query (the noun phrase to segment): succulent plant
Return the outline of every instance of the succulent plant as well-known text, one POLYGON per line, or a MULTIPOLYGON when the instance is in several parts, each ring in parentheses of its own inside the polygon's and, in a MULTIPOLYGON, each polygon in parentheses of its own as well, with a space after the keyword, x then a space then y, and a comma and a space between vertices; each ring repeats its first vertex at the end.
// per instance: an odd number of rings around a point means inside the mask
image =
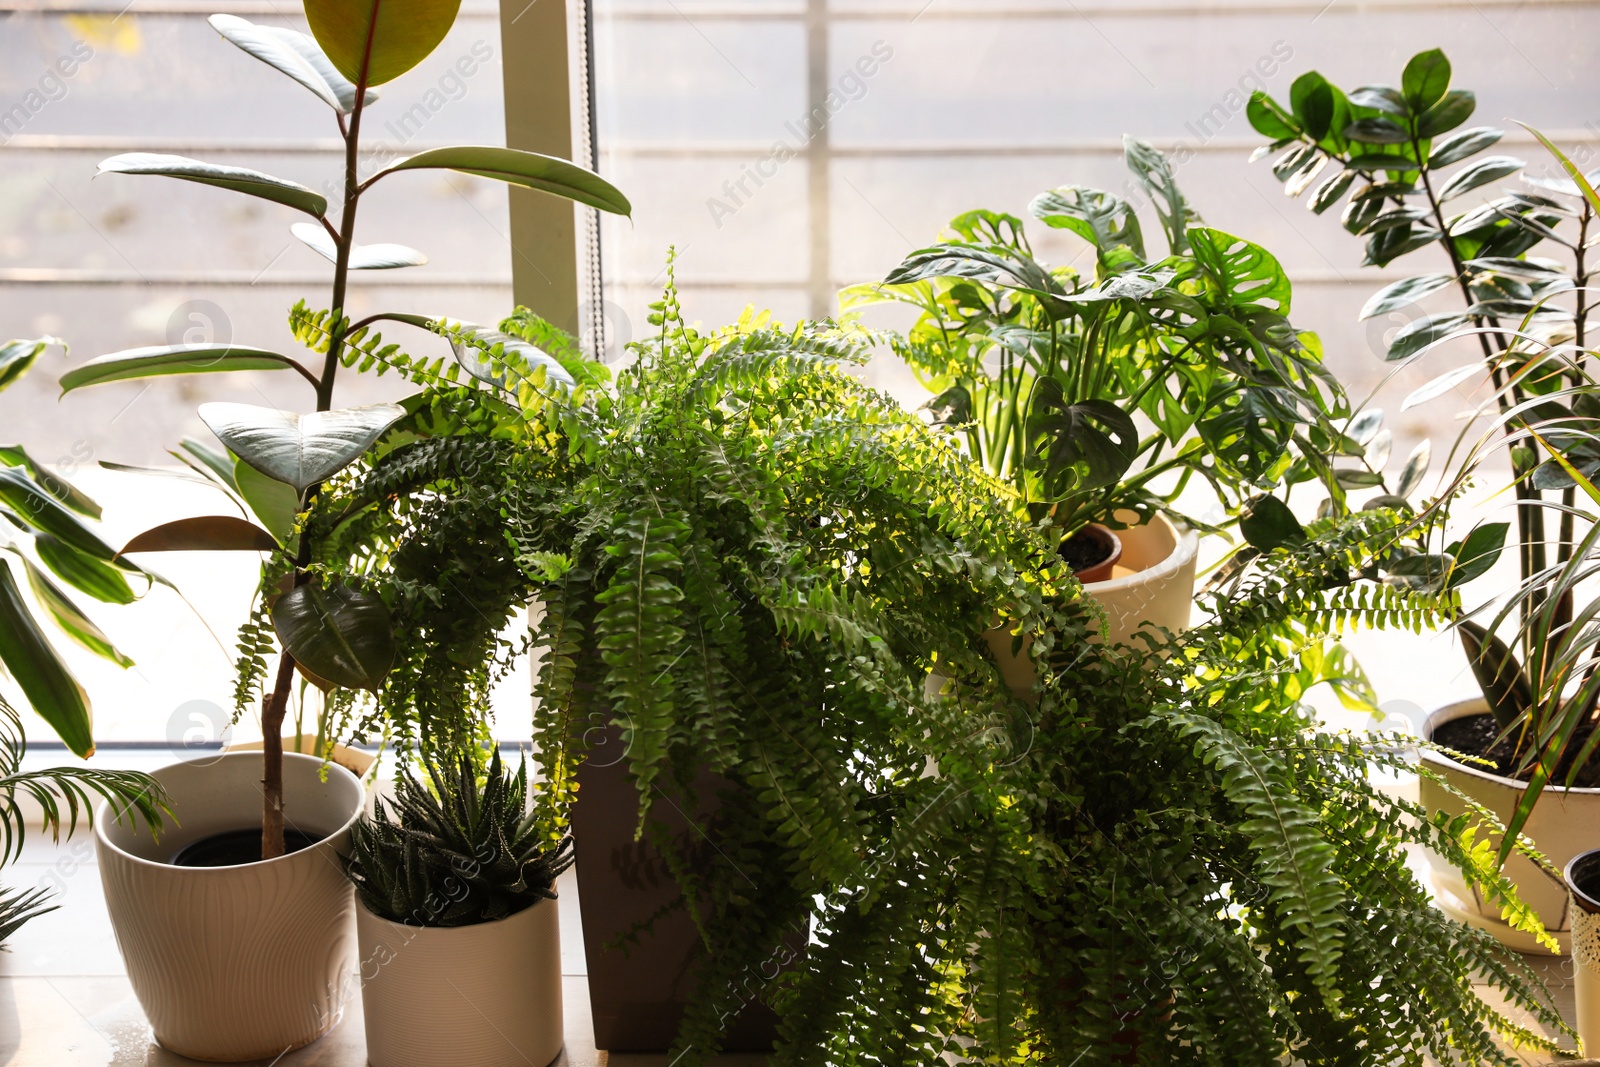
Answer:
POLYGON ((407 772, 397 777, 393 802, 378 801, 373 816, 361 820, 352 830, 352 851, 345 868, 365 908, 390 921, 425 927, 457 927, 503 919, 554 895, 553 882, 572 862, 571 837, 564 837, 552 848, 536 813, 527 813, 526 763, 509 774, 496 750, 480 787, 478 772, 469 754, 446 771, 427 765, 430 786, 407 772))

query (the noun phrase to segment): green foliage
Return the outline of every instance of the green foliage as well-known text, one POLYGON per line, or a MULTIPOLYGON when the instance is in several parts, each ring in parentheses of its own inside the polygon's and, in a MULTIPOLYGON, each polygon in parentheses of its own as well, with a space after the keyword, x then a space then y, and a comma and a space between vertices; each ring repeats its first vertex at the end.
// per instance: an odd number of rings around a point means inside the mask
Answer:
POLYGON ((451 417, 455 386, 429 390, 449 435, 410 442, 337 483, 314 507, 310 523, 347 531, 317 566, 378 590, 397 616, 401 650, 380 701, 389 726, 439 752, 461 745, 488 709, 484 667, 511 609, 533 598, 539 655, 533 737, 546 777, 534 800, 547 844, 559 842, 578 764, 607 727, 621 731, 640 796, 641 832, 663 849, 707 946, 675 1055, 704 1063, 743 1004, 758 997, 781 1013, 779 1064, 1044 1063, 1352 1064, 1509 1063, 1494 1036, 1533 1038, 1477 997, 1475 975, 1488 975, 1517 1009, 1560 1025, 1536 979, 1489 938, 1443 919, 1409 869, 1405 844, 1439 851, 1527 923, 1535 923, 1472 841, 1493 819, 1434 820, 1370 782, 1372 768, 1405 766, 1392 737, 1331 735, 1315 729, 1300 701, 1319 683, 1370 705, 1371 690, 1337 642, 1341 625, 1435 625, 1455 610, 1455 593, 1373 577, 1433 530, 1402 510, 1341 510, 1241 559, 1208 596, 1209 622, 1174 638, 1165 659, 1089 642, 1099 618, 1036 528, 1016 517, 1008 487, 965 458, 954 442, 848 373, 868 338, 825 323, 787 329, 753 313, 716 332, 689 327, 670 285, 652 320, 660 328, 610 386, 542 408, 537 433, 512 413, 466 432, 451 417), (711 835, 728 864, 695 865, 647 817, 658 796, 695 811, 695 779, 706 770, 728 782, 711 835), (986 634, 1000 619, 1040 679, 1031 693, 1010 690, 986 634))
MULTIPOLYGON (((1451 65, 1436 49, 1411 58, 1398 87, 1370 86, 1345 94, 1314 72, 1301 76, 1289 109, 1258 92, 1250 103, 1250 121, 1282 151, 1273 171, 1297 197, 1318 173, 1329 173, 1309 203, 1319 214, 1348 195, 1343 228, 1366 239, 1366 264, 1380 267, 1435 245, 1447 255, 1451 270, 1411 276, 1382 288, 1365 306, 1362 318, 1408 314, 1386 349, 1389 361, 1410 362, 1476 346, 1477 362, 1443 371, 1404 400, 1407 409, 1473 386, 1484 393, 1451 450, 1462 457, 1451 492, 1495 451, 1504 446, 1514 472, 1519 583, 1504 606, 1479 608, 1480 622, 1462 616, 1460 633, 1486 701, 1503 728, 1516 738, 1512 773, 1530 782, 1510 826, 1521 828, 1547 781, 1576 782, 1600 740, 1585 730, 1600 688, 1591 684, 1594 637, 1586 623, 1599 608, 1578 585, 1590 575, 1586 560, 1600 516, 1600 496, 1587 492, 1600 468, 1600 387, 1594 376, 1588 320, 1593 309, 1590 259, 1600 207, 1592 181, 1545 136, 1533 131, 1554 162, 1537 172, 1520 158, 1485 154, 1504 133, 1493 126, 1459 129, 1475 111, 1474 93, 1451 88, 1451 65), (1460 308, 1423 314, 1419 301, 1454 289, 1460 308), (1484 199, 1480 190, 1520 172, 1521 185, 1484 199), (1476 441, 1468 439, 1492 405, 1492 422, 1476 441), (1319 116, 1330 101, 1336 121, 1328 126, 1319 116)), ((1489 570, 1507 536, 1507 524, 1483 524, 1444 550, 1442 583, 1454 589, 1489 570)), ((1432 563, 1412 561, 1400 573, 1432 572, 1432 563)), ((1502 855, 1509 855, 1515 833, 1506 837, 1502 855)))
POLYGON ((526 762, 513 774, 503 767, 497 747, 481 780, 470 754, 443 771, 430 764, 428 774, 432 789, 407 772, 396 779, 393 804, 379 801, 373 815, 352 827, 351 852, 345 867, 365 908, 388 921, 428 927, 457 927, 504 919, 554 895, 553 882, 572 862, 569 837, 549 848, 537 812, 528 812, 526 762))
POLYGON ((1015 489, 1022 506, 1034 521, 1047 515, 1064 536, 1093 521, 1121 527, 1168 509, 1191 478, 1206 479, 1232 514, 1251 496, 1277 487, 1295 452, 1338 452, 1341 442, 1332 420, 1350 414, 1342 390, 1322 365, 1319 343, 1290 324, 1291 283, 1274 256, 1249 241, 1202 225, 1160 152, 1128 137, 1127 164, 1156 203, 1170 251, 1164 258, 1147 259, 1137 217, 1129 203, 1101 191, 1069 186, 1042 194, 1029 207, 1034 217, 1088 241, 1099 254, 1093 277, 1036 261, 1018 218, 979 211, 955 218, 940 244, 913 253, 881 283, 851 286, 840 295, 848 314, 887 300, 907 304, 921 313, 908 335, 889 342, 935 396, 928 406, 936 421, 961 437, 972 457, 1015 489))
MULTIPOLYGON (((22 772, 21 767, 27 746, 19 714, 0 697, 0 867, 20 857, 26 836, 26 821, 18 794, 41 809, 43 827, 57 840, 76 832, 80 818, 92 826, 96 798, 107 800, 117 823, 142 824, 157 833, 168 813, 165 796, 157 782, 147 774, 82 767, 64 767, 22 772)), ((56 909, 57 905, 47 904, 50 892, 42 887, 31 890, 0 890, 0 943, 30 919, 56 909)))

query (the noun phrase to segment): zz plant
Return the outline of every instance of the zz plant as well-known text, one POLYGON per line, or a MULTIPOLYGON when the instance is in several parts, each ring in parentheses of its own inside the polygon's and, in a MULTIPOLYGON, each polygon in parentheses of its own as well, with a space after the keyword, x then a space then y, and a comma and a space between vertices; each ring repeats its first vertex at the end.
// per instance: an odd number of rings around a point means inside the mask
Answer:
POLYGON ((129 153, 102 162, 101 173, 164 176, 215 187, 279 204, 305 216, 290 232, 333 264, 329 311, 317 311, 301 303, 291 312, 291 326, 311 358, 241 345, 187 344, 118 352, 88 361, 62 376, 64 390, 151 376, 246 371, 291 371, 313 392, 306 413, 222 403, 201 405, 199 415, 230 453, 215 465, 218 478, 246 504, 258 522, 223 515, 184 520, 141 534, 123 552, 187 549, 248 550, 266 552, 256 611, 241 633, 240 706, 260 694, 264 750, 262 858, 283 852, 282 728, 297 673, 346 704, 351 693, 378 691, 394 657, 395 639, 383 601, 355 584, 325 580, 317 570, 318 541, 300 530, 300 519, 328 479, 377 446, 413 411, 414 403, 334 408, 335 384, 342 366, 482 384, 486 388, 533 391, 570 376, 553 357, 495 332, 467 324, 406 313, 381 313, 353 322, 344 314, 350 271, 403 268, 427 262, 421 252, 394 244, 357 244, 356 223, 361 200, 376 185, 412 171, 449 170, 534 189, 624 215, 630 204, 615 188, 594 174, 563 160, 500 147, 456 146, 431 149, 363 174, 360 131, 381 87, 416 66, 438 45, 456 19, 457 0, 309 0, 304 9, 313 35, 219 14, 210 23, 223 38, 312 92, 332 110, 344 149, 341 202, 335 219, 325 196, 309 188, 262 172, 169 155, 129 153), (450 340, 454 358, 418 359, 385 342, 373 327, 387 321, 427 330, 450 340))
MULTIPOLYGON (((1311 190, 1308 207, 1320 214, 1343 202, 1342 226, 1365 241, 1365 264, 1380 267, 1425 250, 1441 253, 1449 268, 1411 275, 1374 293, 1361 312, 1365 320, 1406 312, 1412 317, 1388 343, 1386 358, 1399 366, 1427 358, 1453 340, 1475 347, 1478 359, 1439 374, 1405 398, 1405 409, 1472 387, 1480 393, 1455 447, 1462 448, 1475 418, 1488 417, 1492 432, 1469 446, 1453 492, 1488 455, 1497 436, 1512 469, 1519 582, 1501 611, 1458 618, 1456 625, 1481 690, 1512 751, 1501 769, 1529 781, 1509 825, 1519 830, 1548 782, 1575 783, 1600 741, 1590 722, 1600 689, 1593 667, 1595 604, 1581 589, 1598 536, 1594 479, 1600 469, 1600 412, 1588 324, 1595 302, 1591 279, 1600 205, 1592 180, 1543 135, 1528 128, 1552 156, 1555 173, 1531 174, 1524 159, 1492 152, 1504 135, 1498 127, 1465 125, 1476 110, 1473 91, 1452 87, 1452 66, 1440 50, 1416 54, 1405 66, 1399 86, 1371 85, 1345 92, 1314 71, 1294 81, 1288 107, 1258 92, 1248 106, 1255 130, 1275 140, 1257 154, 1278 153, 1272 169, 1293 197, 1311 190), (1419 301, 1448 297, 1454 306, 1423 314, 1419 301), (1521 185, 1485 196, 1491 186, 1516 175, 1521 185)), ((1488 570, 1503 550, 1511 523, 1486 521, 1433 555, 1437 584, 1453 588, 1488 570)))
POLYGON ((939 244, 912 253, 882 283, 855 285, 840 295, 847 314, 888 301, 913 306, 920 315, 907 335, 890 343, 936 397, 928 405, 936 420, 962 436, 972 457, 1014 488, 1032 520, 1048 519, 1060 537, 1069 537, 1091 521, 1120 527, 1165 511, 1194 476, 1207 480, 1232 514, 1251 496, 1276 486, 1298 455, 1309 458, 1340 499, 1344 489, 1322 457, 1361 453, 1334 425, 1350 414, 1342 391, 1323 366, 1318 338, 1291 325, 1291 283, 1278 261, 1262 246, 1202 224, 1161 153, 1141 141, 1125 138, 1127 164, 1157 207, 1167 254, 1150 255, 1135 207, 1112 193, 1070 185, 1039 194, 1028 207, 1031 217, 1084 239, 1096 253, 1092 272, 1045 265, 1035 258, 1021 218, 980 209, 955 218, 939 244))
MULTIPOLYGON (((966 459, 953 441, 848 373, 871 339, 824 323, 784 329, 757 314, 710 333, 687 325, 671 287, 653 318, 660 329, 613 382, 549 395, 534 431, 512 406, 463 433, 417 439, 342 472, 313 503, 308 527, 359 530, 328 562, 380 595, 404 625, 381 707, 398 733, 439 736, 457 699, 464 730, 486 696, 483 663, 512 607, 534 597, 541 603, 534 731, 552 842, 589 746, 609 727, 620 731, 640 802, 640 830, 663 847, 707 948, 674 1057, 703 1063, 752 996, 779 1010, 778 1064, 985 1063, 1426 1063, 1514 1063, 1495 1040, 1544 1041, 1480 999, 1473 983, 1484 975, 1513 1006, 1554 1027, 1560 1021, 1523 963, 1435 910, 1407 864, 1406 843, 1442 852, 1531 931, 1541 929, 1473 839, 1496 825, 1486 811, 1448 820, 1385 794, 1368 779, 1373 764, 1404 765, 1393 738, 1321 733, 1299 703, 1306 688, 1346 676, 1336 639, 1341 625, 1428 625, 1452 611, 1455 595, 1370 580, 1372 565, 1414 534, 1410 517, 1388 508, 1331 514, 1257 554, 1211 601, 1211 620, 1178 637, 1165 658, 1090 642, 1097 618, 1038 526, 1019 520, 1017 491, 966 459), (693 812, 697 777, 708 769, 729 783, 714 833, 722 862, 700 864, 676 851, 648 816, 659 795, 693 812), (999 615, 1021 642, 1039 677, 1033 692, 1012 692, 983 636, 999 615), (810 931, 803 956, 774 977, 801 915, 810 931)), ((438 418, 452 418, 454 386, 427 389, 438 418)))

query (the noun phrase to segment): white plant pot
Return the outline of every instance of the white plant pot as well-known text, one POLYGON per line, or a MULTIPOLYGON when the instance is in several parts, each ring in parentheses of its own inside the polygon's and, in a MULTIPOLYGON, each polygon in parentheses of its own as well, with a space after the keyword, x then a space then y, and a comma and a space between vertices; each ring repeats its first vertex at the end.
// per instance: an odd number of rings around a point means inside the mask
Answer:
POLYGON ((1574 977, 1575 1019, 1583 1053, 1591 1056, 1600 1050, 1600 901, 1579 888, 1574 879, 1575 868, 1586 867, 1584 880, 1593 873, 1592 867, 1600 852, 1588 849, 1563 867, 1565 881, 1569 891, 1571 922, 1571 950, 1574 977))
POLYGON ((1164 515, 1157 514, 1151 522, 1116 532, 1123 545, 1122 554, 1111 579, 1084 585, 1084 589, 1104 609, 1108 624, 1107 639, 1114 644, 1129 644, 1142 629, 1159 642, 1160 627, 1177 634, 1188 627, 1193 606, 1198 535, 1193 530, 1181 531, 1164 515))
POLYGON ((113 928, 135 993, 160 1045, 183 1056, 216 1063, 271 1059, 316 1040, 341 1018, 353 945, 353 893, 341 866, 350 827, 364 808, 361 782, 346 769, 307 755, 284 754, 285 819, 288 826, 322 838, 315 846, 275 859, 229 867, 193 868, 172 866, 168 861, 185 846, 217 833, 261 826, 261 755, 241 751, 172 764, 154 774, 169 794, 177 826, 170 821, 158 841, 113 817, 106 802, 99 805, 95 826, 98 864, 113 928))
POLYGON ((544 1067, 559 1056, 564 1043, 558 901, 546 900, 502 920, 463 927, 442 928, 402 925, 377 916, 358 904, 357 915, 368 1060, 372 1067, 544 1067))
MULTIPOLYGON (((1595 846, 1600 835, 1600 788, 1561 789, 1552 785, 1545 790, 1523 831, 1558 870, 1564 868, 1574 856, 1595 846)), ((1431 878, 1438 906, 1453 918, 1490 933, 1510 948, 1521 952, 1548 953, 1533 937, 1514 929, 1502 920, 1499 907, 1485 900, 1453 866, 1430 854, 1431 878)), ((1505 872, 1516 883, 1520 898, 1532 908, 1565 952, 1570 951, 1570 899, 1564 883, 1515 853, 1507 862, 1505 872)), ((1492 811, 1502 822, 1507 821, 1525 792, 1525 783, 1453 761, 1423 749, 1422 761, 1463 793, 1492 811)), ((1487 704, 1479 696, 1445 705, 1427 716, 1422 737, 1431 741, 1436 728, 1448 721, 1487 711, 1487 704)), ((1458 815, 1466 810, 1460 799, 1424 777, 1419 782, 1419 798, 1425 807, 1458 815)), ((1491 839, 1497 848, 1501 838, 1495 834, 1491 839)))

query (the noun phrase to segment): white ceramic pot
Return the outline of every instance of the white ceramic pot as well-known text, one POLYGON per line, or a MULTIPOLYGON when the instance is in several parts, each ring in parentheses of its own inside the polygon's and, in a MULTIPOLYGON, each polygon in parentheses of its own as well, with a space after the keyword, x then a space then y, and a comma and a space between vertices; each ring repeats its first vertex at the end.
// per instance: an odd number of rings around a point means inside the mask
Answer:
POLYGON ((1188 627, 1193 606, 1198 535, 1193 531, 1180 531, 1166 516, 1158 514, 1150 523, 1117 531, 1123 549, 1112 578, 1084 585, 1084 590, 1099 603, 1107 615, 1109 642, 1117 644, 1129 643, 1143 629, 1159 641, 1159 627, 1177 634, 1188 627))
POLYGON ((154 774, 167 791, 177 825, 169 823, 158 842, 113 817, 106 803, 99 805, 95 826, 98 863, 113 928, 134 990, 160 1045, 185 1057, 214 1062, 269 1060, 316 1040, 340 1019, 353 946, 353 893, 341 866, 350 827, 364 808, 361 782, 346 769, 307 755, 284 754, 285 819, 288 826, 322 838, 315 846, 271 860, 218 868, 176 867, 167 862, 185 846, 217 833, 261 826, 260 754, 240 752, 182 762, 154 774))
MULTIPOLYGON (((1558 870, 1564 867, 1578 854, 1594 846, 1600 833, 1600 788, 1561 789, 1551 785, 1541 797, 1523 831, 1558 870)), ((1454 919, 1487 931, 1514 951, 1548 953, 1535 939, 1502 922, 1499 907, 1485 900, 1455 868, 1434 855, 1429 858, 1437 905, 1454 919)), ((1518 887, 1519 894, 1561 944, 1563 952, 1569 951, 1570 916, 1569 895, 1562 881, 1517 854, 1508 859, 1505 870, 1518 887)), ((1423 749, 1422 761, 1463 793, 1492 811, 1503 821, 1508 820, 1526 789, 1523 782, 1452 761, 1423 749)), ((1436 727, 1455 719, 1488 711, 1481 696, 1448 704, 1428 715, 1422 737, 1431 741, 1436 727)), ((1459 797, 1424 777, 1419 780, 1419 798, 1425 807, 1458 815, 1466 809, 1459 797)), ((1498 848, 1498 834, 1491 839, 1498 848)))
POLYGON ((374 1067, 545 1067, 560 1054, 564 1041, 558 901, 546 900, 502 920, 470 926, 443 928, 402 925, 377 916, 358 904, 357 913, 368 1062, 374 1067))
POLYGON ((1576 856, 1564 868, 1564 880, 1569 892, 1571 913, 1571 951, 1574 969, 1575 1020, 1583 1053, 1593 1055, 1600 1050, 1600 900, 1593 895, 1595 869, 1600 863, 1600 850, 1590 850, 1576 856))
MULTIPOLYGON (((330 762, 336 763, 355 774, 359 778, 365 778, 376 761, 375 755, 335 742, 329 755, 330 762)), ((285 735, 282 740, 282 751, 295 752, 313 756, 320 756, 314 734, 299 735, 298 744, 295 735, 285 735)), ((226 752, 260 752, 263 747, 263 741, 250 741, 226 745, 226 752)))

